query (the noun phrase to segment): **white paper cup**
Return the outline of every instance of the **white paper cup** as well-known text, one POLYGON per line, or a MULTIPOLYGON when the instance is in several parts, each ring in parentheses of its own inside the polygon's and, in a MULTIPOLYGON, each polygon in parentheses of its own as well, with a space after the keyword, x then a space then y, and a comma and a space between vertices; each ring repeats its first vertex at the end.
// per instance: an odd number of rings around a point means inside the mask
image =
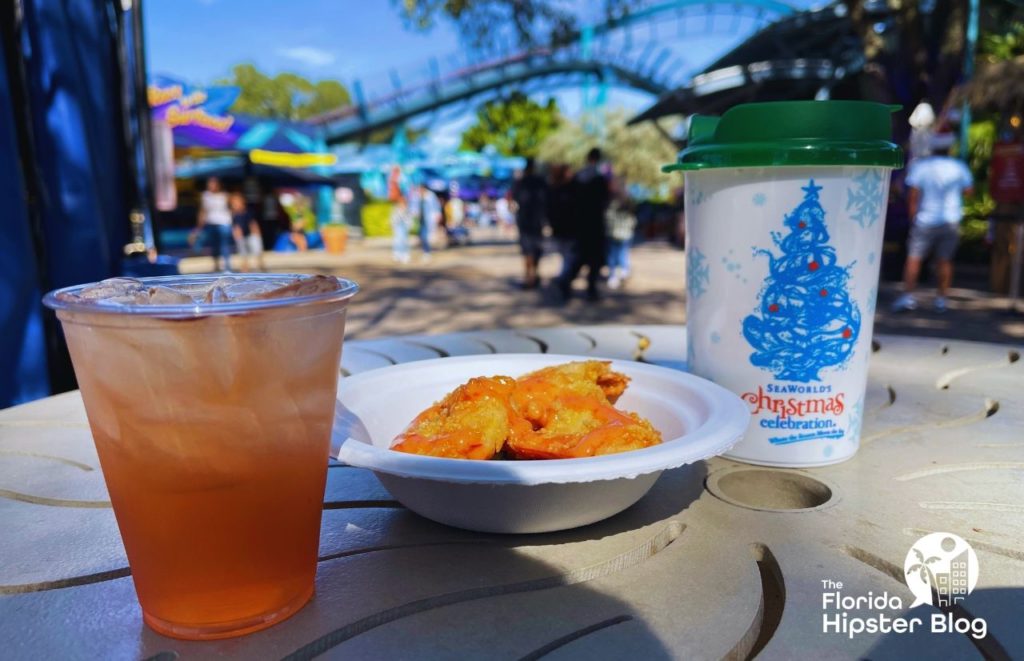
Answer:
POLYGON ((726 456, 741 461, 769 466, 806 467, 838 463, 855 455, 859 442, 891 167, 854 166, 724 167, 685 173, 688 357, 690 370, 735 392, 749 404, 752 418, 746 435, 726 456))

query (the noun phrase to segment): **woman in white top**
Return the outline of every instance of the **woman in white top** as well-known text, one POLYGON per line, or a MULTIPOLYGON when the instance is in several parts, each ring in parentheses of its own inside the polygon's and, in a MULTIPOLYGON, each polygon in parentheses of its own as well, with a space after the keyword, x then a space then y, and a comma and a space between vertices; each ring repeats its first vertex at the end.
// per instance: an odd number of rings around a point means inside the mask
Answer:
POLYGON ((514 235, 516 224, 514 203, 512 199, 511 188, 507 193, 495 201, 495 215, 500 235, 514 235))
POLYGON ((217 177, 211 177, 207 180, 206 189, 201 195, 199 211, 196 228, 191 234, 190 241, 193 245, 201 231, 204 235, 204 242, 211 246, 215 272, 219 267, 219 260, 223 256, 225 271, 230 271, 230 248, 232 237, 232 217, 229 205, 229 197, 222 189, 220 181, 217 177))

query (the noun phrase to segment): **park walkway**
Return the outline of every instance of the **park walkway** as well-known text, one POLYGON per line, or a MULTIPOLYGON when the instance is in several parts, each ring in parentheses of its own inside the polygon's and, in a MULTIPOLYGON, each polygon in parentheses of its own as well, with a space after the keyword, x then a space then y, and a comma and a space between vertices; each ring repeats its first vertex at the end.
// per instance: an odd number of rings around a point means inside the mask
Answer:
MULTIPOLYGON (((537 327, 613 323, 622 324, 672 324, 685 322, 685 257, 683 251, 663 243, 648 243, 633 249, 634 275, 620 291, 610 291, 595 305, 576 298, 563 306, 553 290, 523 291, 518 287, 521 265, 517 245, 500 242, 436 251, 430 263, 417 262, 417 252, 411 265, 397 265, 391 260, 389 243, 379 240, 354 241, 343 255, 331 255, 317 251, 305 253, 267 253, 267 270, 334 274, 357 280, 363 289, 350 308, 347 337, 354 339, 417 333, 439 333, 481 329, 537 327)), ((921 308, 914 313, 892 314, 887 308, 899 292, 896 283, 881 283, 875 332, 1018 344, 1024 342, 1024 317, 1005 314, 1006 300, 972 288, 953 289, 950 299, 950 311, 942 315, 929 310, 928 288, 922 289, 921 308)), ((182 261, 182 272, 200 272, 211 268, 210 258, 192 257, 182 261)), ((559 257, 545 257, 540 268, 545 281, 557 273, 559 257)), ((983 278, 968 272, 961 280, 982 286, 983 278)))

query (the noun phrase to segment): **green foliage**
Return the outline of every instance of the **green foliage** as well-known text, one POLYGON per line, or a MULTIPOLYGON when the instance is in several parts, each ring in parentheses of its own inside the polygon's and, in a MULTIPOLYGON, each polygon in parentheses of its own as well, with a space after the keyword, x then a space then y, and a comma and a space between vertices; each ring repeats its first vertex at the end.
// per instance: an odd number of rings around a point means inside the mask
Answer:
POLYGON ((292 227, 301 226, 304 231, 311 231, 315 230, 317 226, 315 213, 312 207, 312 201, 304 195, 298 194, 294 194, 290 204, 282 203, 282 207, 288 216, 292 227))
MULTIPOLYGON (((515 40, 522 47, 531 47, 539 44, 566 43, 576 39, 578 19, 573 7, 560 0, 391 0, 397 5, 407 25, 420 30, 428 30, 436 24, 438 18, 446 18, 453 22, 465 41, 478 48, 486 48, 509 37, 515 40)), ((604 0, 604 10, 607 17, 624 13, 624 8, 632 4, 632 0, 604 0)))
POLYGON ((364 235, 366 237, 384 237, 393 235, 390 220, 392 208, 392 203, 385 201, 376 201, 374 202, 369 202, 362 207, 361 219, 364 235))
POLYGON ((312 84, 312 90, 307 101, 297 107, 297 117, 301 119, 337 109, 352 104, 348 91, 343 84, 335 80, 320 80, 312 84))
POLYGON ((985 240, 988 229, 988 218, 995 209, 995 204, 988 192, 988 169, 997 132, 997 125, 994 119, 972 122, 968 132, 968 163, 974 178, 974 194, 964 200, 964 219, 961 225, 961 247, 958 253, 958 260, 984 264, 989 258, 989 252, 985 240))
POLYGON ((972 218, 964 221, 961 226, 961 241, 964 243, 984 243, 988 229, 988 220, 979 218, 972 218))
POLYGON ((545 105, 538 104, 521 92, 514 92, 506 98, 489 101, 478 109, 476 123, 467 129, 462 136, 461 148, 476 151, 492 145, 499 154, 510 156, 536 156, 539 145, 547 136, 555 131, 562 120, 555 100, 550 97, 545 105))
POLYGON ((979 46, 979 54, 992 62, 997 62, 1009 60, 1024 54, 1024 21, 1012 21, 1006 28, 1005 32, 983 34, 979 46))
MULTIPOLYGON (((393 126, 376 129, 370 132, 366 138, 367 144, 389 144, 393 141, 398 130, 398 126, 393 126)), ((429 128, 419 128, 405 127, 406 133, 406 139, 409 144, 415 144, 424 136, 429 133, 429 128)))
POLYGON ((997 133, 997 125, 995 120, 991 119, 972 123, 968 131, 968 163, 974 178, 974 194, 965 201, 964 216, 968 221, 972 219, 979 220, 985 219, 995 209, 995 204, 989 195, 987 182, 988 176, 988 169, 997 133))
POLYGON ((297 120, 304 119, 351 103, 349 92, 339 81, 331 80, 311 81, 294 73, 283 73, 270 77, 250 63, 233 66, 231 76, 216 82, 240 87, 240 94, 230 111, 274 119, 297 120))
POLYGON ((997 125, 993 119, 974 122, 970 125, 968 132, 968 163, 976 178, 987 179, 987 168, 992 155, 993 148, 997 134, 997 125))
POLYGON ((604 128, 600 132, 588 130, 587 121, 574 122, 566 121, 540 145, 538 156, 542 161, 554 163, 566 163, 577 168, 583 165, 587 151, 594 146, 600 147, 612 165, 616 176, 625 180, 627 184, 635 184, 645 188, 653 199, 666 198, 672 187, 681 184, 681 178, 671 176, 661 172, 661 166, 676 160, 676 147, 661 135, 655 127, 648 123, 632 126, 626 126, 627 116, 622 110, 615 110, 604 114, 603 119, 596 122, 604 128))

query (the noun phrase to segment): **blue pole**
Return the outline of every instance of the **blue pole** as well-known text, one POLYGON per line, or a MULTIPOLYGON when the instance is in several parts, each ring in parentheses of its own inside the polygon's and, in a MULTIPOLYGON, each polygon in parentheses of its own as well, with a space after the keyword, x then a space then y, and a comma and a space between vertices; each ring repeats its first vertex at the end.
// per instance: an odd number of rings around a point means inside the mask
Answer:
MULTIPOLYGON (((579 46, 581 59, 585 61, 589 61, 592 55, 592 51, 594 36, 594 27, 591 25, 585 25, 580 32, 580 41, 579 46)), ((584 125, 588 126, 593 119, 590 117, 593 104, 593 100, 590 91, 590 77, 585 74, 581 86, 581 93, 582 107, 584 118, 584 125)))
MULTIPOLYGON (((966 31, 965 56, 963 81, 964 85, 971 80, 974 72, 974 64, 978 34, 979 10, 980 0, 969 0, 969 10, 966 31)), ((968 145, 969 129, 971 121, 971 111, 969 100, 965 98, 962 105, 961 130, 959 152, 962 159, 967 160, 968 156, 968 145)))
POLYGON ((366 102, 361 83, 358 79, 353 81, 352 86, 353 94, 359 116, 365 121, 367 114, 366 102))

